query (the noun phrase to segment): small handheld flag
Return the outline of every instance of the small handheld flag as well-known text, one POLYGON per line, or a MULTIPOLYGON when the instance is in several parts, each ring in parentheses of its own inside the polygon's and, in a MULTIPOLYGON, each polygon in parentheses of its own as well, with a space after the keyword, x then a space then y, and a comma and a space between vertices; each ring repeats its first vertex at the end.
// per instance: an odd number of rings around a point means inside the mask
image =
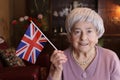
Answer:
POLYGON ((46 42, 48 41, 54 48, 54 49, 58 50, 57 49, 49 40, 42 32, 43 31, 39 31, 41 30, 31 21, 31 22, 22 39, 20 43, 17 48, 16 53, 17 56, 34 64, 36 61, 38 56, 44 47, 46 42))

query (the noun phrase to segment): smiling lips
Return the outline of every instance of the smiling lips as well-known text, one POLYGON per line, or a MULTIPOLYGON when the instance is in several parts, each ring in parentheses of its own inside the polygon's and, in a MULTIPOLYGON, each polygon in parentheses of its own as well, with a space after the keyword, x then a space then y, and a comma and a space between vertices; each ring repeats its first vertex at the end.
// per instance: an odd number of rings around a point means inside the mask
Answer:
POLYGON ((83 46, 87 46, 89 44, 87 43, 79 43, 79 45, 83 46))

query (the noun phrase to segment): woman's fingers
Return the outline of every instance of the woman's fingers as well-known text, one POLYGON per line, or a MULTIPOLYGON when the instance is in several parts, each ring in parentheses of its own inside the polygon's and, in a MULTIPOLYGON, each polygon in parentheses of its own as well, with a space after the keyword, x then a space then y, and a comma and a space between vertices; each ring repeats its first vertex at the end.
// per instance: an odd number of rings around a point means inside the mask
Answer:
POLYGON ((51 62, 62 59, 66 59, 66 57, 63 52, 64 51, 56 50, 55 50, 52 55, 51 58, 51 62))
POLYGON ((63 51, 59 50, 55 50, 51 56, 51 59, 50 60, 55 67, 61 69, 62 69, 62 64, 66 62, 67 60, 67 58, 63 51))

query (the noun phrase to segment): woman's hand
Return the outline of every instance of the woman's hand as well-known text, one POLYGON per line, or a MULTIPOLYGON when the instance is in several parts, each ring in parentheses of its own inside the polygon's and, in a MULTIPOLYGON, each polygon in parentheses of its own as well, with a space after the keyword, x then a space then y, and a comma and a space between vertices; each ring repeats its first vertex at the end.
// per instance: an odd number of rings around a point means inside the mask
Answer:
POLYGON ((63 67, 63 62, 64 64, 67 60, 67 58, 63 51, 59 50, 55 50, 51 56, 50 60, 52 63, 50 70, 49 76, 51 76, 51 79, 54 80, 61 80, 62 73, 63 67))
POLYGON ((55 70, 60 71, 64 70, 63 69, 63 65, 62 67, 63 63, 65 63, 67 60, 67 58, 63 51, 59 50, 55 50, 51 56, 50 62, 51 60, 53 67, 54 65, 55 70))

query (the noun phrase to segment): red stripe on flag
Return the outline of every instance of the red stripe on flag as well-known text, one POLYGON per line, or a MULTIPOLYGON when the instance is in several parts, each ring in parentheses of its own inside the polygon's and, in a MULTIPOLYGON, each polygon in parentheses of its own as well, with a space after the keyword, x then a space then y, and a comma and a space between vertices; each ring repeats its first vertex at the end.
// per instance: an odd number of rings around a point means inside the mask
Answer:
POLYGON ((38 37, 35 37, 31 40, 25 36, 23 38, 24 41, 30 44, 29 48, 28 46, 28 52, 27 50, 25 57, 24 55, 24 59, 28 59, 30 53, 33 47, 35 47, 39 49, 40 50, 42 50, 44 48, 37 43, 36 42, 40 36, 40 32, 38 30, 36 36, 38 37))

